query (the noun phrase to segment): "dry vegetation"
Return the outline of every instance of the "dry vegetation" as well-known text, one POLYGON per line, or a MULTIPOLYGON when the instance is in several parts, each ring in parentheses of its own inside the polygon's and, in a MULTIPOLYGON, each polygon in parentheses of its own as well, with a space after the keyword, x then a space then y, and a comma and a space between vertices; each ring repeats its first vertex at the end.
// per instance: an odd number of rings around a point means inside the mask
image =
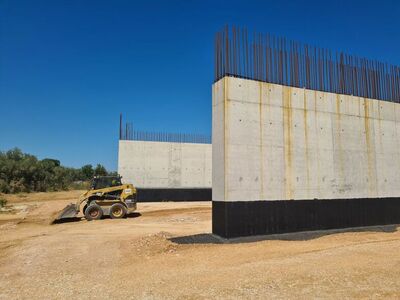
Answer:
POLYGON ((8 201, 7 209, 0 214, 0 299, 43 299, 91 298, 98 299, 121 298, 169 299, 238 298, 390 298, 400 298, 400 233, 396 226, 377 227, 362 231, 304 233, 265 237, 261 239, 249 238, 226 242, 210 235, 211 227, 211 216, 210 203, 161 203, 139 204, 138 214, 122 220, 80 221, 54 225, 49 225, 53 215, 65 205, 74 200, 80 192, 61 192, 3 196, 8 201))

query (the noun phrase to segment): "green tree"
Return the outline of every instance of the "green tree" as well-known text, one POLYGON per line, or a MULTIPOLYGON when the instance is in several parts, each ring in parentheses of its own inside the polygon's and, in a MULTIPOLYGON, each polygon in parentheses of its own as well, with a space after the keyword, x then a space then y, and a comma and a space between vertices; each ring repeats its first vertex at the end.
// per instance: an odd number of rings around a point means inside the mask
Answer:
POLYGON ((91 164, 87 164, 89 165, 85 165, 81 168, 82 178, 80 179, 85 180, 90 180, 94 176, 94 172, 93 167, 91 164))
POLYGON ((64 190, 73 187, 84 187, 86 182, 91 179, 94 175, 103 176, 109 174, 104 166, 98 164, 94 170, 91 164, 86 165, 79 169, 65 167, 61 165, 59 160, 48 158, 39 161, 35 156, 24 153, 19 148, 15 148, 5 152, 0 151, 0 192, 5 193, 12 193, 36 191, 49 191, 64 190))
POLYGON ((97 165, 94 171, 95 176, 106 176, 108 173, 105 167, 100 164, 97 164, 97 165))

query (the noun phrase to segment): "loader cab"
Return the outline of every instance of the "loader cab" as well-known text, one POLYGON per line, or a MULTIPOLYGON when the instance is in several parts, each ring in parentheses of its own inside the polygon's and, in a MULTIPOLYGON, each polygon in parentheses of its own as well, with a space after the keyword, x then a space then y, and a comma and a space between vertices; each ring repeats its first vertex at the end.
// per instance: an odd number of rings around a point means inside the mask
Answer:
POLYGON ((95 190, 112 187, 122 185, 121 176, 97 176, 93 178, 91 185, 91 189, 95 190))

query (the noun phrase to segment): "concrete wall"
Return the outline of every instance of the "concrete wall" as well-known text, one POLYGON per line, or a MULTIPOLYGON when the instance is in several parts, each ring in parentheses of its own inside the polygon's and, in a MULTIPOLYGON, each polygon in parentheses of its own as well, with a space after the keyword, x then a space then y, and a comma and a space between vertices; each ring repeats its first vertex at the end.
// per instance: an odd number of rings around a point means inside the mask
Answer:
POLYGON ((367 198, 393 197, 400 195, 400 105, 395 103, 290 87, 230 77, 226 77, 213 84, 213 201, 243 201, 266 200, 367 198))
POLYGON ((120 140, 119 145, 118 170, 119 174, 123 176, 123 181, 132 183, 139 188, 211 188, 211 173, 212 169, 211 162, 211 144, 180 143, 141 141, 132 141, 120 140))

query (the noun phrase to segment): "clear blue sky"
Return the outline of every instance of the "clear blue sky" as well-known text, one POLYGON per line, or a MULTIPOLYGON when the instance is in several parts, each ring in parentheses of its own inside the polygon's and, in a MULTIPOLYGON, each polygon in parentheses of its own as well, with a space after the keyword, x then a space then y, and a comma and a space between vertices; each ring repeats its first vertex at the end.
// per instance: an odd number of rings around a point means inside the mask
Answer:
POLYGON ((64 165, 77 167, 89 163, 103 163, 108 169, 116 170, 117 164, 119 113, 121 112, 133 122, 136 129, 144 130, 211 134, 211 86, 213 79, 213 34, 227 24, 246 26, 251 30, 279 35, 335 50, 342 50, 358 55, 379 59, 400 65, 400 1, 189 1, 161 1, 41 0, 0 0, 0 151, 18 147, 41 158, 49 157, 59 159, 64 165))

